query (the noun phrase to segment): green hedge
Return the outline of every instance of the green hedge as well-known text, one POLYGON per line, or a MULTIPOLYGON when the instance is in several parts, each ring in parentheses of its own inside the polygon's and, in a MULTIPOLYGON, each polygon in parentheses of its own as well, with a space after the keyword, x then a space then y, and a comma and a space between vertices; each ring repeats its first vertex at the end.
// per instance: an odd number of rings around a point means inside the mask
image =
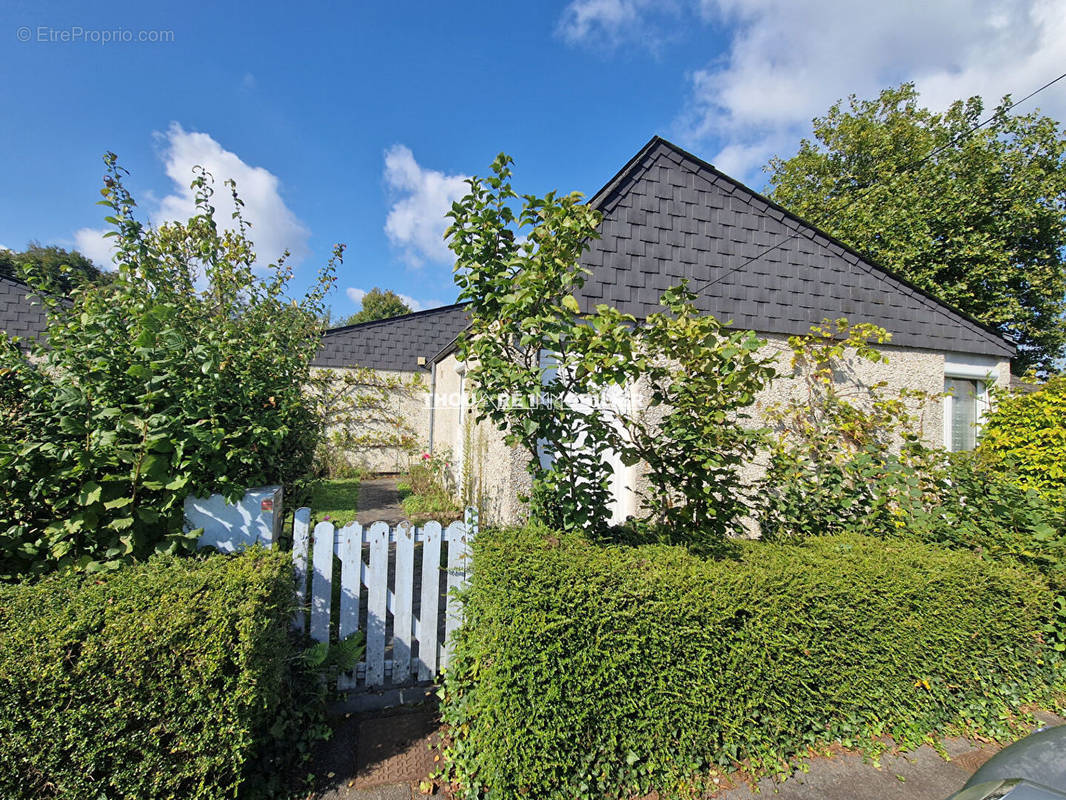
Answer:
POLYGON ((842 740, 848 746, 871 747, 875 736, 889 734, 904 746, 957 722, 991 735, 1007 735, 1005 712, 1026 700, 1050 700, 1053 671, 1043 662, 1038 630, 1051 602, 1046 584, 1037 573, 914 542, 877 540, 851 535, 814 538, 796 546, 749 542, 736 544, 735 557, 703 561, 676 547, 599 547, 580 538, 529 529, 482 533, 475 543, 473 580, 466 596, 467 622, 457 641, 456 659, 446 675, 443 715, 450 727, 449 770, 464 797, 604 798, 658 790, 675 795, 712 766, 729 768, 744 760, 757 771, 773 771, 811 745, 842 740))
POLYGON ((289 734, 296 713, 288 684, 292 652, 287 632, 294 602, 290 556, 256 549, 240 556, 213 556, 202 559, 155 558, 147 563, 96 576, 55 575, 33 584, 0 587, 0 798, 140 799, 266 796, 274 790, 282 764, 274 757, 285 750, 274 741, 289 734))

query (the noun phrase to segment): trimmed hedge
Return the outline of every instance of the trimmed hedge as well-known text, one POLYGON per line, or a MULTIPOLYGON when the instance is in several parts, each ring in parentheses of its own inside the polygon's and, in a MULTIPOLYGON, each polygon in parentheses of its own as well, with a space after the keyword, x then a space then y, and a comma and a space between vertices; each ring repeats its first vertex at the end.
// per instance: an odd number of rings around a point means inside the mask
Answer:
POLYGON ((0 588, 0 796, 14 800, 31 798, 110 799, 211 798, 270 795, 277 738, 290 734, 295 712, 287 685, 293 655, 288 632, 294 601, 289 554, 253 549, 242 555, 193 559, 155 558, 145 564, 94 576, 56 575, 34 583, 0 588))
POLYGON ((455 658, 446 675, 443 716, 450 727, 448 774, 464 797, 519 798, 618 797, 658 790, 670 795, 686 792, 712 764, 728 769, 742 762, 757 771, 774 771, 812 745, 841 741, 851 747, 876 747, 875 737, 887 734, 906 747, 956 723, 993 736, 1009 736, 1007 712, 1027 700, 1050 700, 1054 673, 1043 661, 1038 631, 1052 598, 1042 577, 1019 568, 910 541, 881 541, 854 535, 812 538, 799 545, 738 542, 734 557, 703 561, 678 548, 598 546, 579 537, 527 529, 482 533, 474 543, 474 570, 455 658))

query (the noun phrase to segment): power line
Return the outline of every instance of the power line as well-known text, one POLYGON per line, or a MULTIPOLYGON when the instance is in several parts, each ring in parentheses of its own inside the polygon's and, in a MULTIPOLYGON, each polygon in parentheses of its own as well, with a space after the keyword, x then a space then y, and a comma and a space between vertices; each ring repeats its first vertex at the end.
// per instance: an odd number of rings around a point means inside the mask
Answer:
MULTIPOLYGON (((915 169, 949 148, 953 147, 993 121, 1004 118, 1007 113, 1053 85, 1066 78, 1066 71, 1022 98, 1001 109, 997 109, 995 113, 914 162, 905 166, 888 180, 892 181, 915 169)), ((765 256, 804 234, 803 229, 799 228, 790 235, 752 256, 748 257, 745 261, 710 280, 693 293, 697 295, 734 273, 765 256)), ((817 225, 821 227, 833 216, 846 210, 877 188, 879 184, 871 184, 854 196, 845 204, 818 221, 817 225)))

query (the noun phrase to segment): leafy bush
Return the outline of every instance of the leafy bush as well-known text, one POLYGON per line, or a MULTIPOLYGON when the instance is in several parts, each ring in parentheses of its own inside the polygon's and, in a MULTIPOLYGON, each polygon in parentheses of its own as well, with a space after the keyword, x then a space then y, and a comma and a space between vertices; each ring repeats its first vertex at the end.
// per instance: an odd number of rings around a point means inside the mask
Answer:
POLYGON ((695 309, 696 296, 683 281, 662 294, 663 311, 641 321, 606 304, 583 308, 577 297, 589 272, 579 263, 582 252, 596 237, 602 214, 581 201, 580 194, 518 195, 511 185, 511 158, 501 153, 492 164, 492 177, 469 179, 470 191, 448 212, 453 221, 446 234, 456 258, 455 279, 470 318, 470 327, 458 338, 458 358, 466 364, 479 421, 490 419, 510 445, 524 447, 532 483, 529 501, 531 518, 558 528, 614 536, 603 509, 611 503, 611 451, 627 464, 646 463, 645 516, 620 533, 672 542, 678 536, 703 549, 730 533, 750 505, 740 475, 742 464, 755 454, 761 437, 744 424, 754 396, 775 374, 754 333, 731 330, 695 309), (648 394, 648 408, 632 412, 622 398, 635 389, 648 394))
POLYGON ((646 463, 649 488, 644 497, 646 517, 633 526, 667 543, 684 543, 695 549, 707 549, 738 530, 739 519, 749 512, 751 487, 742 475, 742 468, 753 459, 763 441, 763 431, 751 428, 750 409, 757 393, 777 375, 770 359, 758 351, 765 343, 752 332, 730 330, 712 316, 700 313, 695 306, 696 296, 685 283, 665 291, 660 299, 665 312, 653 314, 632 333, 639 358, 632 360, 630 380, 647 391, 647 408, 624 412, 610 428, 612 445, 627 464, 646 463))
POLYGON ((737 541, 733 559, 703 560, 671 546, 602 547, 577 536, 530 529, 482 533, 474 543, 475 572, 465 596, 466 621, 445 679, 443 718, 449 726, 448 769, 461 797, 614 798, 656 790, 672 795, 700 789, 696 776, 714 764, 728 769, 743 762, 756 771, 773 771, 811 745, 839 741, 854 747, 874 747, 874 738, 888 733, 904 747, 955 724, 993 737, 1011 736, 1008 712, 1024 701, 1048 698, 1054 675, 1044 661, 1039 631, 1051 598, 1046 584, 1036 573, 915 542, 881 541, 855 535, 811 538, 797 545, 737 541))
POLYGON ((319 340, 318 315, 324 292, 331 286, 333 261, 300 303, 284 295, 292 270, 282 262, 260 269, 238 212, 236 231, 219 230, 215 222, 210 178, 201 170, 193 183, 198 214, 188 221, 147 228, 133 218, 134 202, 123 185, 115 157, 110 155, 103 203, 111 208, 118 272, 106 285, 75 287, 68 305, 43 272, 25 274, 48 304, 47 346, 38 341, 28 355, 0 335, 0 486, 0 581, 67 567, 98 571, 160 552, 189 552, 196 539, 182 533, 184 497, 220 492, 235 499, 249 486, 280 482, 289 488, 309 472, 319 430, 315 409, 304 390, 319 340))
POLYGON ((898 536, 907 536, 955 548, 965 548, 995 558, 1011 558, 1035 567, 1048 576, 1058 591, 1066 590, 1066 514, 1033 489, 1026 489, 1000 471, 988 469, 973 453, 945 454, 945 461, 935 469, 936 480, 931 486, 925 504, 908 506, 909 517, 898 516, 890 534, 898 536))
MULTIPOLYGON (((593 380, 604 380, 628 361, 624 338, 611 347, 599 347, 594 369, 580 369, 575 360, 593 361, 587 347, 575 349, 575 336, 585 341, 601 329, 595 322, 585 325, 575 292, 582 288, 587 272, 578 262, 589 241, 598 237, 596 230, 602 216, 575 192, 561 196, 553 191, 541 197, 517 194, 511 185, 511 158, 501 152, 493 162, 491 177, 469 179, 470 192, 452 205, 446 238, 456 257, 454 279, 460 290, 459 301, 468 301, 469 328, 457 337, 458 359, 466 364, 479 422, 488 418, 504 435, 506 444, 524 448, 532 481, 531 516, 565 528, 606 528, 601 510, 611 500, 604 454, 608 447, 600 415, 581 408, 570 399, 590 393, 593 380)), ((607 333, 621 330, 614 323, 607 333)))
POLYGON ((1038 389, 1030 393, 998 393, 994 410, 985 421, 979 444, 979 452, 983 460, 1011 476, 1022 486, 1038 491, 1060 508, 1066 510, 1066 374, 1051 378, 1038 389))
POLYGON ((777 435, 771 443, 769 468, 759 487, 761 531, 765 539, 779 539, 853 531, 885 533, 910 512, 912 504, 919 503, 933 476, 925 469, 934 456, 921 442, 920 409, 932 399, 923 393, 905 389, 892 394, 881 384, 866 385, 856 374, 855 366, 864 362, 880 365, 888 360, 875 346, 891 339, 888 331, 869 324, 850 325, 844 318, 814 326, 808 335, 790 337, 792 376, 802 391, 767 410, 777 435))
POLYGON ((307 751, 310 738, 324 734, 315 681, 302 679, 289 634, 294 599, 290 557, 253 548, 244 555, 185 559, 157 557, 144 564, 88 578, 67 572, 18 586, 0 587, 0 796, 13 800, 51 798, 126 798, 142 800, 234 797, 273 797, 290 771, 289 759, 307 751))
POLYGON ((455 481, 452 476, 450 455, 446 452, 435 454, 423 453, 420 459, 412 465, 406 477, 398 486, 400 492, 403 496, 402 503, 405 512, 412 521, 417 522, 429 520, 446 521, 462 518, 462 508, 456 497, 455 481))

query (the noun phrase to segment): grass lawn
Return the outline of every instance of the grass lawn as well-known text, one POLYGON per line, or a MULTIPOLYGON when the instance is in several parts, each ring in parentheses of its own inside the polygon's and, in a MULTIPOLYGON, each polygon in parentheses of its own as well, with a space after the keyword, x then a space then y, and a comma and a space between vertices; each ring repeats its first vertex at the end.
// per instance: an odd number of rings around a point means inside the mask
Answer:
POLYGON ((312 512, 312 525, 327 518, 339 528, 356 520, 359 482, 358 478, 322 481, 313 491, 311 504, 312 512))

